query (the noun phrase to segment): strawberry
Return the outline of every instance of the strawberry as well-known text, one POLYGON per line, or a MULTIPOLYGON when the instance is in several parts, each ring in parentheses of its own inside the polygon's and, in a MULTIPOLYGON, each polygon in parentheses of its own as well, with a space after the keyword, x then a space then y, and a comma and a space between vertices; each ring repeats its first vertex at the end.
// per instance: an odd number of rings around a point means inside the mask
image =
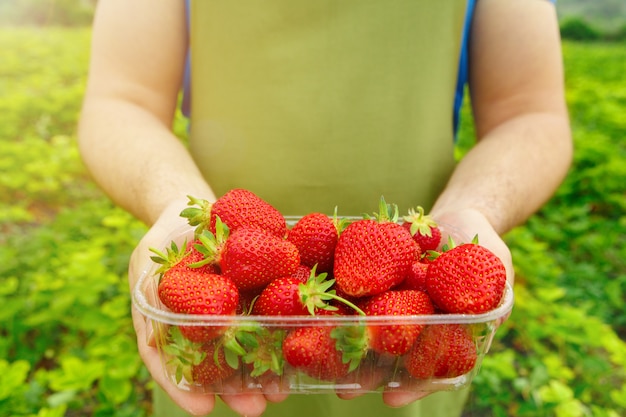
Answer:
MULTIPOLYGON (((174 313, 201 315, 234 315, 237 309, 239 294, 235 285, 228 277, 215 274, 208 274, 188 269, 173 267, 162 274, 158 286, 158 295, 163 304, 174 313)), ((218 326, 181 326, 180 330, 190 341, 201 342, 213 339, 223 333, 224 329, 218 326)))
POLYGON ((221 347, 221 343, 217 339, 204 343, 192 342, 185 338, 177 326, 170 326, 167 337, 167 343, 163 345, 162 349, 166 359, 168 368, 173 369, 173 375, 177 384, 181 382, 184 378, 187 383, 192 383, 196 385, 209 385, 221 379, 228 378, 236 369, 228 365, 224 349, 221 347))
POLYGON ((350 304, 347 300, 340 299, 331 288, 335 280, 327 280, 327 273, 316 274, 316 267, 312 268, 309 279, 304 283, 291 276, 277 278, 264 288, 253 307, 253 314, 259 315, 278 316, 315 315, 321 310, 337 311, 336 307, 330 305, 331 299, 350 304))
POLYGON ((384 292, 400 283, 406 276, 411 266, 420 257, 420 249, 408 231, 397 222, 397 205, 393 218, 389 216, 389 208, 381 198, 380 212, 375 219, 369 218, 354 221, 341 233, 335 250, 334 277, 339 290, 344 293, 356 297, 369 296, 384 292))
POLYGON ((241 227, 256 227, 267 231, 279 237, 285 237, 287 230, 286 220, 283 215, 273 206, 249 190, 241 189, 232 189, 213 202, 189 196, 188 208, 184 209, 180 215, 188 219, 188 223, 192 226, 196 226, 196 235, 200 234, 204 229, 215 233, 216 219, 219 216, 232 232, 241 227))
POLYGON ((166 247, 165 253, 154 248, 149 248, 155 255, 150 258, 160 266, 156 271, 157 275, 175 267, 179 267, 189 269, 193 269, 199 272, 208 273, 218 273, 219 269, 216 265, 205 261, 205 257, 196 247, 200 242, 198 239, 191 242, 185 241, 181 251, 175 241, 171 242, 170 247, 166 247))
POLYGON ((401 284, 394 289, 427 291, 427 284, 426 286, 428 263, 421 260, 418 260, 412 264, 410 269, 406 277, 401 284))
POLYGON ((334 253, 340 231, 345 225, 345 220, 338 220, 336 214, 333 219, 322 213, 315 212, 306 215, 299 219, 288 233, 288 240, 292 242, 298 248, 301 258, 301 263, 311 268, 316 265, 319 272, 332 272, 334 253))
POLYGON ((223 274, 231 278, 240 290, 245 291, 263 287, 276 278, 287 276, 295 273, 300 263, 300 258, 297 248, 290 242, 261 229, 242 227, 231 233, 226 242, 219 258, 218 263, 223 274))
POLYGON ((285 361, 295 368, 314 378, 324 381, 332 381, 347 375, 351 369, 351 364, 343 361, 343 354, 336 346, 336 341, 331 335, 334 328, 330 326, 317 326, 315 327, 302 327, 292 330, 286 337, 283 343, 283 353, 285 361))
POLYGON ((223 346, 217 341, 213 340, 202 345, 200 352, 204 355, 204 359, 198 364, 192 365, 191 370, 191 377, 192 381, 195 385, 208 386, 225 379, 229 377, 235 373, 236 368, 228 364, 223 346))
POLYGON ((258 289, 243 291, 239 290, 239 301, 238 306, 236 312, 237 315, 247 315, 251 314, 253 305, 260 294, 262 288, 258 289))
POLYGON ((486 248, 476 243, 467 243, 452 248, 436 256, 427 269, 427 291, 436 305, 445 313, 480 314, 494 309, 500 302, 504 292, 506 281, 506 271, 503 263, 495 254, 486 248))
POLYGON ((303 283, 307 282, 311 274, 311 268, 307 266, 300 264, 296 270, 291 276, 303 283))
POLYGON ((437 249, 441 240, 441 232, 436 221, 429 215, 424 214, 424 210, 421 206, 417 206, 417 211, 414 209, 410 209, 408 215, 403 217, 405 221, 403 225, 411 234, 420 247, 422 253, 426 253, 428 251, 437 249))
POLYGON ((404 355, 411 347, 425 325, 401 321, 401 316, 418 315, 429 315, 434 313, 434 307, 428 295, 424 291, 406 290, 402 291, 389 291, 373 296, 358 305, 367 316, 392 316, 400 322, 392 324, 371 323, 368 327, 369 346, 376 352, 397 355, 404 355))
POLYGON ((296 278, 288 276, 275 279, 268 285, 263 290, 255 302, 252 310, 253 314, 258 315, 278 316, 287 315, 309 315, 307 308, 302 302, 302 297, 299 290, 300 281, 296 278))
POLYGON ((420 379, 439 378, 451 378, 466 374, 472 370, 476 364, 477 358, 476 346, 470 333, 467 328, 459 324, 438 324, 428 326, 424 329, 407 355, 405 362, 405 367, 412 376, 420 379))

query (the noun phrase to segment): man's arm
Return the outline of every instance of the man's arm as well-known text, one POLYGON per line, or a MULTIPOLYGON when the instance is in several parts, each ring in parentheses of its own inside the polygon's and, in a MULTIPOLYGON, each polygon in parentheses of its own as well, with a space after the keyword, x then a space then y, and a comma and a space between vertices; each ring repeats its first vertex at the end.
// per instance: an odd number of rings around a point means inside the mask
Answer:
POLYGON ((477 4, 471 35, 470 54, 470 85, 477 137, 477 144, 461 161, 432 211, 438 214, 463 210, 475 210, 484 216, 497 233, 501 234, 524 221, 550 197, 566 175, 572 156, 572 144, 565 98, 558 23, 554 6, 545 0, 480 0, 477 4))
MULTIPOLYGON (((204 180, 185 147, 171 131, 171 127, 183 74, 187 41, 184 4, 183 0, 100 0, 94 20, 92 50, 89 79, 79 129, 79 145, 85 163, 100 186, 118 204, 152 227, 131 255, 129 270, 129 283, 132 290, 150 255, 149 248, 161 246, 172 231, 187 222, 178 215, 186 205, 188 195, 215 200, 214 194, 204 180)), ((159 353, 150 343, 153 338, 144 318, 133 308, 133 320, 136 333, 139 353, 157 383, 162 386, 176 403, 193 415, 205 415, 211 412, 215 404, 215 396, 183 391, 174 386, 164 374, 159 353)), ((265 410, 266 398, 259 392, 255 391, 238 395, 222 395, 222 400, 241 415, 258 416, 265 410)), ((278 395, 267 399, 278 401, 284 398, 278 395)))
POLYGON ((170 131, 182 79, 187 42, 184 2, 179 0, 150 1, 142 0, 104 0, 99 3, 93 26, 92 52, 89 77, 79 128, 79 141, 82 157, 97 182, 114 201, 148 224, 153 224, 168 204, 175 200, 184 200, 187 194, 210 198, 215 197, 202 178, 185 147, 170 131))

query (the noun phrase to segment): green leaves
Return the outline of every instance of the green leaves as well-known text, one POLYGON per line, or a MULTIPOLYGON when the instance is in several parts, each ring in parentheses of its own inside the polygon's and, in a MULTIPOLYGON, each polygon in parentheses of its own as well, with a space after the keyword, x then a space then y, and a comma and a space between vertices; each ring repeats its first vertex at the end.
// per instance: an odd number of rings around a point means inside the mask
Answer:
POLYGON ((4 402, 14 396, 24 395, 24 384, 26 381, 30 368, 30 364, 23 360, 19 360, 13 363, 10 363, 4 360, 0 360, 0 403, 4 402))

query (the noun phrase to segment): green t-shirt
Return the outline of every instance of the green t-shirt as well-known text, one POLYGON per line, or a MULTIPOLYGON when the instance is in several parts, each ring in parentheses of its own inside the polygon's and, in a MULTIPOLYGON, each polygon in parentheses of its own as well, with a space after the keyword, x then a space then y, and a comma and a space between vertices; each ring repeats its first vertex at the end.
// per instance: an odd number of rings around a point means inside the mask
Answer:
MULTIPOLYGON (((190 32, 192 72, 190 145, 193 157, 218 196, 235 187, 249 188, 288 215, 318 211, 331 213, 337 205, 340 216, 376 212, 381 194, 388 202, 398 204, 402 213, 418 204, 429 208, 447 180, 453 168, 453 104, 466 2, 431 0, 271 0, 200 0, 192 2, 190 32)), ((346 402, 333 395, 292 395, 286 402, 270 405, 265 415, 292 417, 378 416, 451 417, 460 415, 467 390, 440 393, 397 410, 386 407, 377 393, 346 402)), ((155 412, 156 417, 186 415, 177 411, 157 389, 155 412)), ((236 415, 221 403, 214 415, 221 417, 236 415)))

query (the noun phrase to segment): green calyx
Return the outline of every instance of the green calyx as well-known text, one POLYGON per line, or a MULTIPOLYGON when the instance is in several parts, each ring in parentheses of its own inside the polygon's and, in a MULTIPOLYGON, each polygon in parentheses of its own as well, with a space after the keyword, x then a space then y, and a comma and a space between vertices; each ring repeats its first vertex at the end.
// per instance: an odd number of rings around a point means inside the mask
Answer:
MULTIPOLYGON (((190 252, 186 251, 182 251, 178 246, 175 241, 171 241, 170 247, 166 247, 164 252, 152 247, 148 249, 156 255, 150 257, 151 260, 161 266, 154 272, 161 275, 178 263, 190 252)), ((187 241, 185 240, 182 247, 185 248, 187 247, 187 241)))
POLYGON ((208 200, 196 198, 188 195, 188 207, 181 211, 180 216, 187 219, 189 225, 196 227, 194 231, 196 236, 200 235, 205 230, 209 230, 211 222, 211 214, 212 204, 208 200))
POLYGON ((223 343, 226 362, 234 369, 238 368, 240 360, 244 363, 252 365, 252 370, 249 374, 253 377, 260 376, 269 371, 277 375, 282 375, 284 367, 284 361, 282 353, 282 344, 286 334, 286 330, 276 329, 272 329, 263 326, 255 322, 247 322, 239 325, 230 329, 223 338, 223 343))
POLYGON ((353 303, 337 295, 335 290, 332 288, 335 282, 335 279, 327 279, 328 273, 316 274, 317 265, 314 265, 309 278, 306 283, 299 284, 299 291, 302 303, 311 315, 315 315, 317 309, 332 311, 337 311, 336 307, 329 304, 330 301, 335 300, 353 309, 360 315, 366 315, 361 309, 353 303))
MULTIPOLYGON (((451 236, 448 236, 447 242, 442 246, 441 251, 437 251, 431 250, 427 251, 425 255, 428 259, 432 261, 439 257, 443 253, 449 251, 454 248, 458 246, 458 245, 451 236)), ((470 243, 478 245, 478 235, 476 234, 470 243)))
POLYGON ((338 209, 336 205, 334 211, 334 212, 332 220, 339 236, 343 231, 349 224, 350 223, 349 219, 345 218, 340 218, 338 215, 338 209))
POLYGON ((411 208, 406 216, 403 217, 403 220, 411 224, 410 228, 410 232, 413 237, 418 231, 421 235, 431 237, 432 235, 432 228, 437 227, 437 222, 430 216, 425 214, 423 207, 417 205, 416 209, 411 208))
POLYGON ((206 357, 206 353, 202 349, 202 344, 190 341, 183 336, 178 326, 173 326, 169 328, 168 343, 163 346, 163 352, 172 357, 167 363, 168 366, 174 366, 176 383, 180 383, 184 377, 188 381, 193 381, 192 368, 200 364, 206 357))
MULTIPOLYGON (((316 265, 312 268, 310 277, 306 283, 300 284, 299 289, 301 296, 301 300, 311 315, 315 315, 316 309, 321 309, 329 311, 336 311, 337 308, 329 304, 329 301, 335 300, 347 306, 357 312, 360 317, 364 317, 366 313, 353 303, 340 296, 337 295, 335 290, 331 289, 335 282, 333 279, 327 280, 327 273, 316 274, 316 265)), ((368 341, 365 324, 356 324, 358 325, 348 326, 340 325, 331 331, 331 337, 336 340, 336 349, 342 352, 342 359, 343 363, 349 363, 349 372, 353 371, 357 368, 368 349, 367 345, 368 341)))
POLYGON ((190 264, 189 267, 195 268, 210 264, 218 264, 223 247, 230 233, 228 228, 221 220, 218 215, 216 218, 215 234, 208 230, 204 230, 198 235, 196 237, 199 242, 194 245, 194 248, 202 254, 204 259, 201 261, 190 264))
POLYGON ((383 196, 382 195, 379 201, 379 211, 370 215, 365 213, 363 216, 364 219, 375 220, 380 223, 398 223, 399 219, 399 210, 397 204, 387 204, 383 196))
POLYGON ((349 373, 357 369, 368 350, 368 338, 365 324, 355 324, 357 325, 345 326, 341 326, 337 327, 331 331, 331 337, 336 340, 336 349, 342 352, 342 361, 344 364, 349 363, 349 373))

